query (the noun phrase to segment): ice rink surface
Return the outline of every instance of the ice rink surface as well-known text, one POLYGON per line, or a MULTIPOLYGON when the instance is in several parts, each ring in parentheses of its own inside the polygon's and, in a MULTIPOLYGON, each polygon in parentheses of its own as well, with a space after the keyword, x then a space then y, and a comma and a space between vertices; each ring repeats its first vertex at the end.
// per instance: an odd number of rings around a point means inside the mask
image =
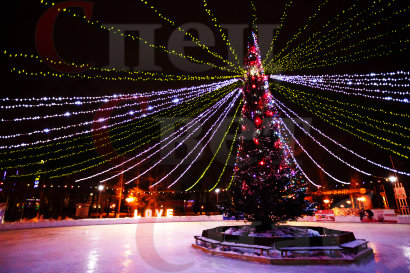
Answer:
POLYGON ((309 223, 303 222, 289 223, 293 225, 315 226, 319 225, 334 229, 352 231, 357 238, 367 239, 374 252, 374 256, 361 263, 344 266, 309 265, 303 266, 284 266, 261 264, 208 255, 192 248, 193 236, 200 235, 203 229, 224 225, 243 224, 240 222, 177 222, 169 223, 109 225, 53 228, 7 231, 0 232, 0 272, 149 272, 205 272, 230 273, 253 272, 257 273, 266 272, 308 272, 312 273, 327 272, 335 273, 342 272, 390 272, 395 273, 410 272, 410 225, 373 223, 309 223))

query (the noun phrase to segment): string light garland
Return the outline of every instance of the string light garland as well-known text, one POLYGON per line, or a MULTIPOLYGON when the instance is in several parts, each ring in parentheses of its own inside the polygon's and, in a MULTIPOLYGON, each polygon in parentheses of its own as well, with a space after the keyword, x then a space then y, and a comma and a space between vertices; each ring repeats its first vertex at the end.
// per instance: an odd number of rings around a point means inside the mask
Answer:
MULTIPOLYGON (((153 134, 149 135, 145 135, 142 139, 138 139, 132 143, 122 148, 127 148, 127 146, 131 146, 138 142, 143 140, 148 139, 145 143, 141 143, 137 146, 132 148, 132 149, 125 152, 117 155, 111 158, 111 160, 116 159, 138 148, 163 135, 168 131, 173 129, 173 126, 170 125, 169 128, 161 132, 160 136, 153 134)), ((58 172, 66 169, 76 167, 97 159, 103 159, 102 155, 93 158, 75 163, 74 164, 57 167, 52 170, 42 172, 42 174, 54 172, 58 172)), ((73 172, 56 175, 50 177, 50 179, 71 175, 75 173, 84 171, 101 165, 108 160, 103 160, 95 164, 81 169, 77 169, 73 172)), ((25 177, 34 175, 38 174, 37 173, 19 174, 18 177, 25 177)), ((202 111, 204 109, 192 107, 196 109, 198 110, 193 112, 194 115, 202 111)), ((107 156, 113 154, 113 151, 106 155, 107 156)), ((212 101, 211 104, 217 101, 212 101)), ((95 148, 95 146, 92 147, 95 148)))
POLYGON ((151 4, 148 3, 148 1, 143 0, 139 0, 143 3, 152 9, 156 15, 157 15, 163 20, 167 22, 177 29, 179 31, 183 33, 187 36, 197 45, 203 49, 209 54, 221 60, 225 63, 232 67, 236 69, 234 70, 240 73, 241 73, 242 68, 230 62, 218 54, 210 50, 206 45, 202 43, 194 36, 190 33, 186 31, 182 28, 178 26, 177 25, 174 21, 165 16, 151 4))
MULTIPOLYGON (((141 164, 144 161, 148 159, 157 153, 162 149, 173 143, 172 141, 178 138, 183 132, 187 131, 194 126, 199 120, 204 119, 204 123, 211 118, 214 113, 227 101, 232 94, 232 92, 213 106, 207 110, 200 116, 197 117, 184 126, 180 129, 158 143, 135 156, 117 165, 105 170, 95 174, 76 180, 78 182, 90 179, 101 175, 123 166, 132 161, 136 159, 142 155, 147 153, 159 145, 163 142, 167 141, 170 137, 175 137, 169 141, 166 145, 160 146, 161 148, 155 152, 144 158, 144 160, 140 161, 136 164, 123 170, 108 178, 100 182, 105 182, 109 180, 117 177, 125 173, 141 164), (211 113, 211 115, 207 115, 211 113)), ((195 130, 196 132, 199 128, 199 125, 195 130)), ((187 138, 183 141, 185 142, 187 138)))
POLYGON ((410 176, 410 173, 390 168, 379 163, 374 162, 363 156, 344 146, 336 141, 332 138, 325 134, 321 131, 309 123, 304 119, 298 115, 284 104, 278 100, 276 98, 276 102, 281 106, 290 112, 294 115, 301 121, 324 137, 330 141, 346 151, 367 162, 371 164, 395 173, 403 175, 410 176))
POLYGON ((344 160, 335 154, 325 146, 313 136, 308 132, 301 126, 289 115, 287 111, 278 104, 277 105, 277 106, 297 127, 303 131, 305 135, 309 136, 312 140, 325 150, 325 151, 344 164, 352 169, 353 169, 359 172, 368 176, 375 176, 368 172, 364 171, 344 160))
MULTIPOLYGON (((231 157, 233 150, 234 145, 235 147, 235 142, 237 138, 237 134, 239 130, 240 126, 239 124, 235 132, 232 143, 229 150, 227 158, 224 164, 224 166, 219 176, 217 181, 214 186, 209 189, 208 192, 210 192, 214 190, 218 185, 222 177, 225 172, 226 168, 231 157)), ((188 190, 187 188, 186 192, 188 190)))
MULTIPOLYGON (((313 108, 318 109, 322 109, 325 111, 330 111, 331 109, 335 109, 331 113, 334 115, 349 119, 363 125, 363 124, 374 129, 391 134, 399 136, 403 138, 410 138, 409 135, 404 133, 393 130, 388 129, 383 126, 381 127, 367 122, 362 120, 359 120, 353 117, 352 116, 359 116, 361 119, 362 117, 356 113, 354 113, 352 115, 346 115, 341 112, 343 112, 349 114, 350 114, 350 112, 332 105, 327 104, 323 104, 323 103, 311 100, 312 99, 305 98, 305 103, 311 105, 313 108)), ((380 138, 385 141, 400 147, 402 144, 397 143, 385 138, 380 138)), ((404 145, 403 148, 410 148, 404 145)), ((299 93, 303 94, 307 93, 301 92, 299 93)))
POLYGON ((339 179, 338 179, 329 173, 313 159, 313 158, 300 143, 291 132, 283 121, 282 118, 280 122, 285 129, 286 131, 294 140, 303 151, 310 159, 321 171, 334 180, 339 183, 346 184, 350 184, 350 182, 343 181, 339 179))
MULTIPOLYGON (((26 154, 26 152, 33 150, 47 149, 47 152, 50 147, 55 146, 71 144, 68 149, 72 149, 77 148, 84 150, 83 145, 74 144, 76 140, 64 140, 66 141, 62 141, 51 144, 47 144, 42 146, 36 147, 29 147, 17 150, 12 150, 8 152, 11 154, 18 152, 26 154)), ((133 125, 133 123, 126 123, 125 125, 115 126, 116 131, 118 129, 121 133, 120 135, 124 133, 127 133, 126 128, 133 125)), ((222 94, 224 97, 227 93, 218 91, 217 93, 214 92, 210 94, 212 100, 214 100, 214 98, 218 99, 218 94, 222 94)), ((197 109, 195 105, 199 102, 200 102, 201 97, 195 101, 194 102, 193 106, 191 107, 191 102, 187 102, 189 103, 187 105, 192 108, 197 109)), ((99 137, 105 132, 97 132, 93 135, 99 137)), ((79 140, 87 138, 87 137, 82 136, 76 139, 79 140)), ((22 155, 19 155, 18 159, 26 158, 22 155)), ((48 156, 48 152, 46 153, 41 155, 41 156, 45 155, 48 156)), ((230 87, 228 85, 227 89, 229 93, 230 87)), ((5 153, 1 155, 9 156, 7 155, 9 154, 5 153)), ((55 152, 60 152, 63 150, 61 149, 57 151, 55 152)), ((171 113, 172 116, 176 115, 175 113, 171 113)), ((91 145, 94 143, 90 142, 89 144, 91 145)), ((111 135, 114 137, 116 134, 111 135)), ((231 87, 235 88, 235 85, 231 87)), ((172 109, 171 110, 167 110, 167 111, 171 111, 172 109)))
MULTIPOLYGON (((158 49, 168 54, 174 55, 188 60, 197 63, 207 65, 220 70, 227 71, 235 73, 236 71, 231 69, 227 67, 221 67, 209 62, 199 60, 189 55, 184 54, 176 52, 173 50, 168 50, 165 46, 153 44, 138 36, 124 33, 121 29, 112 27, 105 26, 96 20, 88 20, 86 16, 82 16, 75 13, 67 9, 61 9, 60 11, 68 14, 74 17, 74 18, 78 18, 88 24, 94 25, 98 27, 103 30, 106 30, 113 33, 113 34, 122 36, 125 38, 129 38, 135 41, 140 41, 146 45, 153 48, 158 49)), ((41 0, 41 3, 47 6, 53 6, 56 5, 52 2, 48 2, 41 0)))
MULTIPOLYGON (((142 70, 135 71, 131 71, 124 69, 109 68, 99 67, 90 67, 86 64, 81 64, 69 63, 62 61, 56 61, 52 59, 48 58, 43 58, 35 54, 21 53, 13 53, 7 50, 3 50, 3 54, 10 58, 23 58, 30 59, 39 63, 44 63, 45 61, 52 64, 59 65, 63 64, 70 67, 75 68, 87 68, 87 71, 90 72, 97 71, 95 72, 114 74, 126 74, 132 76, 136 76, 141 75, 145 77, 150 79, 154 78, 158 78, 164 81, 191 80, 197 80, 206 79, 205 76, 181 75, 175 74, 171 74, 156 72, 140 71, 142 70)), ((221 76, 214 76, 213 75, 214 79, 220 78, 224 78, 235 77, 228 75, 221 76)), ((141 79, 141 76, 137 78, 137 79, 141 79)))
MULTIPOLYGON (((145 145, 149 144, 152 140, 157 139, 161 137, 167 133, 169 131, 174 129, 173 126, 169 125, 171 126, 166 126, 162 132, 158 135, 153 134, 144 136, 140 141, 145 139, 149 139, 143 143, 141 143, 138 145, 129 150, 112 157, 112 158, 109 159, 112 160, 120 158, 120 157, 125 155, 145 145)), ((97 163, 87 167, 80 169, 76 169, 75 171, 52 176, 50 178, 52 179, 56 178, 70 175, 92 169, 103 164, 107 162, 107 160, 104 160, 97 163)), ((79 165, 80 164, 76 163, 75 164, 61 168, 57 168, 56 171, 59 171, 63 169, 71 168, 75 167, 79 165)), ((97 158, 93 158, 91 159, 81 163, 88 163, 88 161, 94 160, 97 158)), ((185 118, 180 122, 185 122, 189 118, 185 118)), ((127 148, 127 146, 131 146, 135 144, 133 143, 131 144, 126 146, 123 148, 127 148)), ((110 155, 112 154, 111 152, 110 155)))
MULTIPOLYGON (((211 166, 219 152, 220 148, 221 148, 228 133, 233 123, 237 116, 238 112, 238 111, 242 105, 242 100, 241 102, 238 106, 230 123, 217 149, 214 153, 214 154, 209 163, 200 176, 188 189, 185 190, 190 190, 198 184, 205 175, 211 166)), ((203 149, 202 149, 198 156, 193 162, 198 158, 201 153, 202 153, 203 149)), ((194 163, 190 162, 192 163, 191 165, 194 163)), ((236 133, 235 136, 236 138, 236 133)))
MULTIPOLYGON (((373 8, 378 7, 375 1, 363 11, 356 14, 329 30, 327 34, 322 36, 321 39, 314 40, 309 44, 308 42, 314 37, 322 32, 325 27, 335 20, 331 19, 322 29, 310 36, 308 40, 300 44, 298 47, 276 62, 276 66, 282 67, 292 67, 294 64, 299 65, 302 59, 312 55, 316 58, 319 56, 323 59, 327 56, 335 54, 335 50, 331 53, 327 52, 325 56, 321 52, 335 45, 341 44, 342 41, 346 40, 349 44, 350 47, 356 47, 366 42, 381 38, 392 33, 398 32, 397 29, 372 37, 363 38, 364 34, 361 32, 368 32, 377 26, 390 22, 397 16, 406 11, 406 9, 402 9, 395 12, 390 17, 381 17, 386 8, 390 8, 394 1, 387 3, 386 7, 383 6, 378 10, 372 12, 373 8), (365 15, 368 19, 375 16, 374 22, 367 26, 357 29, 357 24, 363 24, 363 18, 365 15), (351 41, 355 37, 359 37, 360 41, 353 45, 351 41), (331 43, 330 42, 338 37, 342 37, 331 43), (335 31, 341 28, 341 31, 335 31)), ((346 51, 346 46, 341 49, 346 51)), ((343 11, 343 15, 348 14, 343 11)), ((350 11, 352 7, 347 10, 350 11)), ((406 28, 405 26, 402 30, 406 28)))
POLYGON ((165 82, 170 81, 189 81, 212 80, 229 79, 238 77, 238 75, 226 76, 201 76, 179 75, 175 75, 174 77, 170 78, 146 77, 142 76, 138 77, 126 77, 128 76, 119 77, 117 76, 113 77, 98 75, 87 75, 83 73, 71 74, 73 73, 59 73, 51 71, 30 72, 23 69, 19 69, 14 67, 9 71, 21 75, 35 77, 52 77, 64 79, 64 78, 71 79, 79 79, 96 80, 119 81, 129 81, 133 82, 148 81, 161 81, 165 82))
MULTIPOLYGON (((348 127, 367 136, 378 139, 401 148, 404 148, 404 145, 396 143, 390 140, 383 137, 372 134, 361 129, 353 126, 349 123, 341 121, 332 116, 336 113, 332 112, 332 115, 327 114, 321 111, 315 110, 311 107, 306 107, 306 104, 310 102, 306 97, 300 98, 303 94, 308 95, 310 94, 300 91, 294 92, 287 88, 280 87, 275 90, 287 97, 291 96, 292 101, 296 102, 312 113, 329 123, 344 131, 348 132, 358 138, 376 146, 389 151, 401 157, 408 159, 408 156, 394 149, 387 147, 355 133, 345 127, 348 127), (331 121, 334 120, 335 122, 331 121)), ((327 107, 325 110, 328 110, 328 105, 327 107)))
MULTIPOLYGON (((314 18, 319 14, 323 7, 325 7, 329 1, 330 0, 326 0, 322 2, 321 2, 318 7, 314 14, 309 17, 306 22, 304 26, 299 29, 297 33, 293 35, 291 39, 289 40, 288 41, 285 46, 277 55, 279 57, 281 53, 283 53, 299 36, 300 35, 309 27, 309 25, 314 18)), ((271 71, 270 67, 274 59, 273 57, 265 66, 267 71, 271 71)))
MULTIPOLYGON (((176 171, 181 164, 192 154, 199 145, 207 136, 211 131, 212 133, 207 142, 203 145, 202 149, 198 152, 196 156, 179 176, 175 179, 173 181, 167 188, 169 188, 176 184, 183 176, 192 166, 196 161, 202 153, 214 136, 222 124, 222 120, 224 120, 228 114, 231 109, 233 108, 235 101, 239 98, 240 94, 239 91, 231 103, 228 105, 227 109, 218 119, 212 126, 210 129, 202 138, 192 149, 174 168, 158 181, 154 184, 149 187, 151 188, 165 180, 165 179, 175 171, 176 171), (214 131, 213 129, 218 122, 220 122, 214 131)), ((237 111, 240 107, 240 105, 239 105, 236 110, 235 114, 236 116, 237 111)), ((231 126, 234 120, 233 118, 230 124, 230 126, 231 126)), ((229 130, 230 127, 227 129, 229 130)), ((225 135, 226 137, 226 132, 225 135)))
MULTIPOLYGON (((60 149, 51 153, 48 152, 31 157, 31 158, 42 158, 46 157, 45 163, 47 163, 78 155, 95 150, 96 149, 102 148, 110 144, 114 144, 119 141, 130 138, 146 130, 149 130, 155 126, 156 126, 156 122, 149 122, 152 124, 150 126, 146 126, 149 124, 144 124, 137 126, 130 124, 126 127, 132 126, 132 130, 126 130, 123 128, 117 128, 121 132, 118 134, 116 133, 110 134, 111 139, 102 139, 104 142, 102 144, 90 142, 85 144, 77 145, 72 145, 65 149, 60 149), (63 151, 67 152, 70 150, 78 150, 71 153, 66 154, 56 157, 50 157, 63 151), (137 128, 143 128, 138 131, 133 130, 137 128), (125 135, 125 137, 117 138, 122 135, 125 135), (86 148, 86 146, 91 146, 90 148, 86 148)), ((191 109, 198 109, 192 113, 194 114, 199 113, 205 108, 211 104, 215 103, 220 98, 217 98, 212 101, 203 107, 194 107, 201 101, 198 101, 191 105, 189 104, 185 107, 180 109, 180 111, 175 112, 170 116, 173 117, 178 116, 191 109)), ((121 149, 125 149, 129 147, 129 146, 133 146, 145 139, 151 140, 156 138, 155 133, 149 134, 129 144, 121 146, 121 149)), ((3 169, 18 168, 27 167, 33 165, 37 165, 42 164, 41 161, 37 160, 30 163, 3 167, 3 169)), ((173 129, 173 125, 168 125, 163 128, 164 130, 161 136, 166 132, 173 129)), ((19 161, 30 157, 27 156, 26 157, 22 157, 14 158, 14 161, 18 160, 19 161)), ((138 145, 125 153, 131 152, 142 145, 138 145)), ((81 162, 77 162, 76 165, 80 165, 84 163, 83 161, 81 162)), ((92 159, 103 158, 100 156, 92 159)), ((163 118, 158 121, 161 122, 164 118, 163 118)), ((1 162, 5 162, 3 159, 1 162)))
MULTIPOLYGON (((208 4, 206 0, 203 0, 203 5, 207 14, 210 16, 212 23, 213 21, 214 26, 219 32, 222 39, 226 44, 230 51, 234 57, 238 65, 239 67, 240 65, 240 63, 238 59, 238 56, 235 51, 226 35, 223 31, 221 26, 215 16, 212 12, 208 7, 208 4)), ((243 73, 244 71, 242 68, 241 72, 243 73)))
POLYGON ((273 51, 275 44, 276 41, 280 33, 280 32, 283 28, 283 27, 288 15, 288 10, 294 1, 290 0, 285 4, 285 7, 283 13, 281 17, 279 26, 278 27, 275 31, 274 36, 272 40, 268 51, 262 63, 263 63, 264 67, 266 63, 270 57, 270 56, 273 51))
MULTIPOLYGON (((288 53, 285 56, 281 57, 284 53, 289 47, 288 45, 278 54, 272 59, 272 63, 273 63, 275 63, 279 61, 287 59, 290 56, 294 56, 295 52, 303 51, 305 49, 301 47, 307 44, 319 34, 320 34, 328 27, 334 22, 336 23, 341 16, 344 15, 355 8, 357 6, 353 3, 347 10, 343 10, 335 16, 330 19, 327 23, 322 26, 320 30, 311 34, 307 40, 302 42, 296 47, 294 48, 288 53)), ((330 33, 337 29, 346 22, 342 22, 331 28, 330 33)), ((349 20, 355 19, 354 18, 359 15, 357 15, 352 18, 349 18, 349 20)), ((317 39, 316 43, 312 42, 311 44, 317 44, 318 40, 317 39)), ((274 67, 276 67, 272 64, 270 65, 274 67)))
MULTIPOLYGON (((215 90, 234 83, 238 80, 234 79, 215 83, 178 89, 170 89, 166 91, 162 91, 147 93, 130 94, 120 95, 115 95, 110 99, 107 98, 95 100, 89 100, 88 103, 105 103, 115 101, 121 102, 124 101, 137 101, 141 99, 147 99, 157 96, 166 96, 168 97, 149 100, 150 103, 167 99, 170 97, 177 97, 185 93, 191 92, 195 94, 201 92, 198 90, 215 90)), ((64 118, 86 114, 92 114, 100 110, 100 108, 97 109, 80 111, 64 111, 64 113, 51 115, 39 116, 21 117, 10 119, 0 119, 3 122, 36 120, 40 120, 52 118, 58 118, 62 117, 64 118)), ((82 105, 83 101, 77 100, 73 103, 43 104, 23 104, 25 105, 0 106, 0 110, 3 107, 5 109, 23 108, 42 107, 49 107, 73 105, 82 105)), ((104 110, 111 110, 137 106, 141 104, 141 102, 133 102, 133 103, 104 108, 104 110)), ((141 112, 141 111, 132 113, 135 114, 141 112)), ((20 99, 12 99, 16 101, 20 99)), ((96 106, 100 107, 100 105, 96 106)))
MULTIPOLYGON (((143 172, 126 183, 126 184, 130 183, 135 180, 146 174, 148 172, 155 167, 166 158, 183 144, 183 142, 181 142, 174 148, 168 153, 154 164, 147 169, 143 172)), ((233 107, 232 102, 224 111, 224 113, 218 117, 218 119, 213 123, 211 127, 205 135, 198 143, 202 142, 203 140, 212 130, 221 119, 222 117, 226 117, 226 116, 229 111, 233 107)), ((238 98, 239 94, 238 94, 234 97, 234 101, 238 98)), ((193 132, 189 134, 185 140, 191 136, 194 132, 193 132)), ((191 152, 195 149, 192 149, 190 153, 193 153, 191 152)), ((212 133, 214 134, 217 129, 212 133)), ((222 124, 220 123, 218 127, 217 128, 222 124)), ((167 173, 170 174, 170 172, 167 173)), ((158 181, 157 184, 159 183, 158 181)))
MULTIPOLYGON (((372 99, 391 101, 394 102, 409 103, 409 98, 394 98, 390 96, 379 96, 364 94, 364 92, 379 93, 390 95, 407 95, 410 93, 407 91, 402 92, 398 91, 382 90, 378 89, 358 88, 350 87, 348 86, 354 84, 354 80, 347 82, 347 86, 327 83, 320 83, 323 82, 319 79, 312 79, 306 80, 299 76, 290 76, 276 75, 272 75, 271 79, 288 82, 294 84, 311 87, 325 91, 330 91, 343 94, 344 95, 355 96, 359 96, 372 99), (350 90, 353 92, 348 92, 344 90, 350 90)), ((370 85, 375 85, 371 83, 370 85)))
POLYGON ((302 174, 308 181, 310 183, 318 188, 322 187, 321 186, 313 182, 309 177, 304 171, 298 163, 291 150, 285 140, 284 142, 283 140, 284 146, 287 151, 291 156, 297 168, 299 169, 302 174))
MULTIPOLYGON (((54 131, 58 131, 65 130, 73 128, 81 127, 93 124, 96 121, 87 121, 81 123, 70 125, 58 127, 51 128, 47 128, 42 130, 38 130, 26 133, 14 134, 12 135, 0 136, 0 139, 7 139, 19 137, 24 136, 29 136, 37 134, 47 134, 54 131)), ((107 129, 102 127, 96 129, 86 130, 67 135, 56 137, 52 139, 42 140, 14 145, 6 146, 0 146, 0 149, 11 148, 18 148, 22 146, 35 145, 41 143, 46 143, 55 141, 63 138, 67 138, 100 130, 107 129)), ((137 119, 142 117, 145 115, 151 115, 158 112, 171 108, 175 105, 174 99, 170 100, 169 98, 161 98, 157 100, 167 100, 169 101, 151 107, 156 110, 150 113, 144 114, 141 116, 136 116, 132 118, 127 120, 109 124, 107 127, 110 127, 137 119), (170 105, 172 106, 165 106, 170 105)), ((134 115, 135 113, 139 113, 145 111, 142 109, 138 110, 135 110, 132 114, 128 113, 115 115, 105 118, 100 118, 97 122, 102 122, 111 121, 116 119, 134 115)), ((193 94, 185 96, 180 96, 178 103, 180 102, 183 103, 184 101, 191 100, 209 92, 213 92, 212 88, 211 90, 203 90, 197 94, 193 94)), ((118 106, 119 109, 123 106, 118 106)))

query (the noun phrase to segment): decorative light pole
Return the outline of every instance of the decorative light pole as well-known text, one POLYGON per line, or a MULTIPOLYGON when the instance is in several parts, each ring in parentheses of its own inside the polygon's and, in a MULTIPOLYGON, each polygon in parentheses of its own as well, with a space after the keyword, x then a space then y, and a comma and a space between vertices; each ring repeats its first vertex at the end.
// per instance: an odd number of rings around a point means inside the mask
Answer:
POLYGON ((407 198, 405 189, 402 184, 398 180, 397 175, 395 176, 391 175, 388 179, 393 185, 394 194, 396 202, 397 208, 397 210, 400 210, 402 214, 406 215, 410 215, 410 209, 407 202, 407 198))
POLYGON ((98 187, 99 193, 98 200, 97 211, 97 215, 98 213, 99 208, 100 210, 100 218, 102 218, 101 210, 100 205, 100 200, 101 192, 104 188, 104 187, 103 185, 99 185, 98 187))
POLYGON ((219 201, 218 197, 220 190, 219 188, 216 188, 215 191, 217 198, 217 205, 219 205, 219 201))

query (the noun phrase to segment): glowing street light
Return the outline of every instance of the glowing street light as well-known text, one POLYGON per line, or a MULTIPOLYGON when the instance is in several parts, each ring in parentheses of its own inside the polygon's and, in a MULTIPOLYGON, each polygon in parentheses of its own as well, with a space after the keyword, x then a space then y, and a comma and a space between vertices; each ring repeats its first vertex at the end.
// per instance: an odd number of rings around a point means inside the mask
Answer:
POLYGON ((131 196, 125 199, 127 203, 128 202, 129 203, 134 202, 135 198, 136 197, 131 196))
POLYGON ((330 203, 330 200, 328 199, 326 199, 322 201, 326 204, 330 203))
POLYGON ((98 215, 98 209, 100 209, 100 218, 102 218, 101 210, 100 205, 100 198, 101 192, 104 188, 104 187, 103 185, 99 185, 98 187, 99 193, 98 200, 97 213, 98 215))
POLYGON ((391 176, 387 179, 392 183, 398 182, 397 181, 397 177, 395 176, 391 176))
POLYGON ((217 206, 219 204, 219 200, 218 197, 220 190, 221 189, 217 188, 216 187, 215 192, 217 196, 217 206))

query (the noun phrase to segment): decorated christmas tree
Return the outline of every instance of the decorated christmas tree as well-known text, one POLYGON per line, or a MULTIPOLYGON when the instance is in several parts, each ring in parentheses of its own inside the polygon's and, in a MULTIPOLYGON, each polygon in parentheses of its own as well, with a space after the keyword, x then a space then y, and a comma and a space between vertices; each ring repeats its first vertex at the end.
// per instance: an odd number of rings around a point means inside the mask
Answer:
POLYGON ((244 102, 241 119, 242 133, 238 149, 234 172, 231 201, 225 205, 225 213, 231 216, 242 217, 263 229, 269 229, 273 224, 289 220, 294 220, 303 214, 309 214, 311 210, 311 205, 305 201, 305 184, 302 179, 284 139, 284 135, 281 129, 281 119, 273 97, 269 90, 268 78, 264 73, 256 33, 252 32, 249 40, 245 62, 246 74, 244 78, 243 94, 244 102))

